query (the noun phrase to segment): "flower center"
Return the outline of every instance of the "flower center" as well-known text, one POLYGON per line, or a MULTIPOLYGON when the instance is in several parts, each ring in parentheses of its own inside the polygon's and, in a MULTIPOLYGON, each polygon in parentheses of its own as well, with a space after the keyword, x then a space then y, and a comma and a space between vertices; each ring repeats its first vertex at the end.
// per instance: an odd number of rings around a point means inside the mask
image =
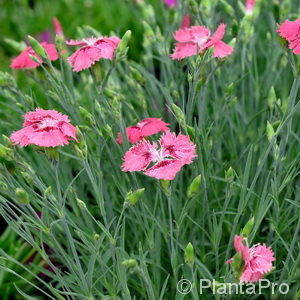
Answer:
POLYGON ((207 36, 194 36, 193 41, 194 42, 199 46, 203 46, 207 41, 209 37, 207 36))
POLYGON ((49 117, 47 117, 43 119, 39 122, 38 128, 39 126, 39 129, 43 129, 51 127, 57 127, 59 122, 59 121, 49 117))

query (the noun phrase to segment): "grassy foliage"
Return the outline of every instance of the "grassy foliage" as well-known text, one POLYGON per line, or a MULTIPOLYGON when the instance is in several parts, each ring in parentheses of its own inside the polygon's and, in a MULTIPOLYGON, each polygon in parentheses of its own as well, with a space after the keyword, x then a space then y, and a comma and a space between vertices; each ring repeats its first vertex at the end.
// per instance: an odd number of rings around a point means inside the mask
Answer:
MULTIPOLYGON (((299 84, 299 59, 286 48, 276 33, 277 23, 288 18, 294 18, 300 14, 296 1, 259 1, 253 15, 244 15, 239 1, 229 1, 232 6, 226 6, 223 1, 201 1, 193 6, 194 1, 186 1, 178 8, 169 10, 160 3, 138 5, 134 2, 84 1, 36 1, 34 8, 28 8, 28 1, 17 1, 18 9, 15 2, 5 1, 0 13, 7 21, 1 29, 2 55, 9 56, 13 52, 3 40, 3 36, 19 40, 25 36, 42 31, 50 26, 50 19, 55 15, 61 19, 66 35, 75 38, 92 35, 97 30, 107 34, 113 31, 121 36, 129 28, 134 34, 129 44, 129 56, 111 62, 101 61, 89 70, 73 73, 63 54, 58 62, 44 65, 38 69, 0 74, 0 131, 7 135, 20 128, 23 114, 38 107, 53 108, 70 116, 72 123, 80 129, 80 143, 58 148, 59 158, 53 158, 53 154, 32 146, 21 149, 12 146, 4 136, 0 150, 1 169, 0 213, 11 229, 30 245, 54 271, 50 273, 37 261, 25 265, 14 252, 1 246, 0 269, 16 271, 13 262, 22 270, 15 274, 34 287, 28 292, 16 278, 15 284, 26 299, 33 299, 23 293, 42 299, 215 299, 210 290, 204 295, 198 295, 199 278, 215 279, 220 282, 232 282, 235 276, 225 261, 234 255, 233 237, 240 232, 250 218, 254 217, 255 223, 249 239, 252 244, 260 242, 272 246, 276 256, 275 269, 267 277, 273 282, 288 282, 290 286, 290 299, 299 297, 300 258, 299 253, 300 210, 299 187, 299 84), (122 158, 130 144, 119 145, 114 141, 118 132, 146 117, 161 117, 170 124, 173 131, 189 134, 197 146, 198 157, 192 165, 185 167, 169 185, 138 173, 125 173, 121 171, 122 158), (210 53, 176 62, 168 58, 173 45, 172 32, 179 28, 183 14, 189 12, 194 23, 206 25, 214 29, 221 21, 229 24, 225 40, 234 44, 235 51, 233 55, 223 60, 212 59, 210 53), (179 293, 175 286, 182 277, 195 283, 195 287, 187 297, 179 293), (144 193, 136 205, 128 205, 126 198, 129 192, 145 188, 144 193), (184 263, 184 251, 189 242, 194 246, 195 264, 184 263), (194 178, 201 174, 201 186, 194 194, 188 194, 188 189, 194 178), (15 194, 17 187, 28 193, 29 203, 25 204, 15 194), (39 271, 48 275, 47 279, 40 278, 39 271), (46 252, 45 245, 52 250, 46 252)), ((261 298, 270 299, 270 291, 265 290, 261 298)), ((283 299, 283 295, 275 294, 272 299, 283 299)), ((3 68, 9 64, 6 57, 3 68)), ((244 299, 242 294, 235 299, 244 299)))

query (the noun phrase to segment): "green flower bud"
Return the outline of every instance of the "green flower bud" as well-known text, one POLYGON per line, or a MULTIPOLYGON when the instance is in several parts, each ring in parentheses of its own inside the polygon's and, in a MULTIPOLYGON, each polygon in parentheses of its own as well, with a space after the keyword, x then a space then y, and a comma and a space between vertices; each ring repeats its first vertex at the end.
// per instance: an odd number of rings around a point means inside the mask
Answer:
POLYGON ((133 78, 141 84, 143 84, 141 85, 145 84, 145 80, 142 74, 135 68, 131 66, 129 67, 132 74, 133 78))
POLYGON ((225 12, 226 13, 232 17, 236 16, 235 15, 235 11, 231 5, 226 1, 224 0, 220 0, 220 4, 221 4, 223 9, 225 12))
POLYGON ((202 179, 202 175, 200 173, 198 176, 194 178, 192 182, 188 188, 187 195, 188 198, 192 198, 193 196, 199 192, 201 184, 202 179))
POLYGON ((2 181, 0 181, 0 190, 3 191, 7 191, 8 189, 8 187, 6 183, 2 181))
POLYGON ((242 236, 248 238, 254 226, 255 222, 255 220, 253 216, 246 224, 242 230, 242 236))
POLYGON ((181 109, 175 104, 174 103, 171 105, 174 112, 175 116, 178 121, 178 122, 182 128, 186 129, 186 123, 185 116, 181 109))
POLYGON ((274 109, 275 105, 277 101, 277 99, 274 87, 272 86, 269 92, 268 97, 268 105, 270 109, 274 109))
POLYGON ((21 174, 24 179, 28 185, 32 185, 33 183, 33 177, 27 172, 22 172, 21 170, 21 174))
POLYGON ((192 266, 195 260, 194 249, 192 244, 190 243, 189 242, 185 249, 184 254, 185 263, 186 263, 192 266))
POLYGON ((191 127, 192 126, 187 125, 187 132, 191 139, 194 140, 196 136, 195 132, 195 128, 191 127))
POLYGON ((270 123, 271 122, 267 121, 267 137, 269 142, 271 142, 273 138, 275 135, 275 133, 273 127, 270 123))
POLYGON ((0 144, 0 161, 2 160, 6 160, 10 161, 14 159, 14 153, 13 155, 14 151, 10 148, 3 146, 5 145, 0 144))
POLYGON ((43 47, 36 39, 29 35, 28 36, 29 42, 35 53, 39 56, 43 58, 47 58, 48 60, 48 56, 46 51, 43 47))
POLYGON ((161 180, 163 179, 159 180, 160 187, 161 187, 163 191, 166 195, 170 195, 171 193, 170 187, 171 181, 169 180, 161 180))
POLYGON ((86 209, 86 205, 84 201, 83 201, 78 198, 77 197, 76 201, 78 205, 81 209, 86 209))
POLYGON ((13 49, 17 51, 17 52, 21 52, 27 48, 25 47, 27 47, 25 42, 24 41, 18 42, 14 40, 7 38, 5 38, 4 41, 6 43, 13 49))
POLYGON ((100 239, 100 235, 96 233, 93 235, 93 239, 97 241, 98 240, 100 239))
POLYGON ((230 165, 229 169, 225 172, 225 178, 226 182, 231 183, 233 182, 234 178, 234 171, 232 167, 230 165))
POLYGON ((79 109, 81 117, 91 126, 94 126, 96 123, 94 118, 93 115, 84 108, 80 106, 79 109))
POLYGON ((126 267, 127 268, 133 269, 134 268, 137 266, 137 261, 134 259, 127 259, 129 260, 124 260, 122 263, 122 265, 126 267))
POLYGON ((21 188, 17 188, 15 191, 16 199, 20 204, 29 204, 30 202, 28 194, 25 190, 21 188))
POLYGON ((143 195, 145 191, 145 188, 140 188, 142 189, 139 189, 133 192, 131 191, 128 192, 125 198, 126 203, 128 203, 128 205, 132 206, 136 204, 140 199, 143 195))
POLYGON ((119 60, 126 56, 128 51, 128 44, 131 37, 131 31, 129 30, 127 30, 123 36, 118 46, 116 53, 116 60, 119 60))

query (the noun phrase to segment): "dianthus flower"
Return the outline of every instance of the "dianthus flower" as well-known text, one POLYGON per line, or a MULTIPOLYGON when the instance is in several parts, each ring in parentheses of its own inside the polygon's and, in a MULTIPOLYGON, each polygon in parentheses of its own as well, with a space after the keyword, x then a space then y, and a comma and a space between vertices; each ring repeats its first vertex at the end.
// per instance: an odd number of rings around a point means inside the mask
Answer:
POLYGON ((296 21, 292 21, 286 20, 280 25, 277 31, 281 37, 285 38, 288 42, 289 44, 289 48, 292 49, 294 54, 300 54, 300 19, 299 17, 296 21))
MULTIPOLYGON (((126 134, 129 142, 131 143, 135 143, 141 140, 145 137, 150 136, 157 133, 167 131, 168 129, 169 124, 164 122, 159 118, 146 118, 137 123, 137 125, 126 128, 126 134)), ((116 140, 118 144, 122 144, 123 140, 122 139, 121 133, 118 133, 118 136, 116 140)))
MULTIPOLYGON (((35 53, 33 49, 29 46, 24 50, 16 57, 12 60, 10 67, 16 69, 31 68, 35 68, 39 66, 42 62, 41 58, 35 53), (33 61, 29 56, 33 56, 37 58, 40 62, 40 63, 33 61)), ((55 48, 55 44, 50 44, 46 42, 42 42, 41 44, 42 46, 45 50, 48 56, 51 61, 54 61, 58 59, 58 54, 55 48)))
POLYGON ((69 144, 69 140, 72 139, 78 142, 76 135, 76 128, 72 125, 70 123, 68 116, 62 114, 54 110, 45 110, 38 107, 35 111, 29 112, 24 115, 25 120, 23 124, 23 128, 20 130, 15 132, 11 135, 10 139, 14 144, 18 144, 22 147, 29 145, 36 145, 42 147, 51 147, 62 146, 66 144, 69 144))
POLYGON ((69 62, 73 68, 73 70, 77 72, 89 68, 93 64, 101 59, 107 59, 111 60, 114 58, 115 50, 117 49, 120 39, 115 36, 110 37, 88 38, 80 41, 72 40, 65 43, 68 45, 73 46, 77 46, 82 47, 79 49, 68 58, 69 62))
POLYGON ((181 134, 177 135, 168 131, 160 138, 159 144, 143 140, 132 147, 125 153, 123 160, 122 170, 126 172, 142 171, 147 175, 158 179, 169 180, 173 180, 177 174, 185 164, 191 164, 193 160, 197 155, 195 150, 196 148, 195 144, 191 142, 189 137, 181 134), (154 165, 150 166, 151 162, 154 165))
POLYGON ((178 59, 178 60, 201 53, 212 47, 214 48, 213 53, 213 57, 218 57, 222 58, 229 55, 233 52, 233 47, 230 46, 222 41, 223 37, 224 37, 226 25, 224 24, 220 24, 215 32, 212 36, 210 31, 207 27, 203 26, 193 26, 179 29, 175 32, 174 37, 177 42, 173 53, 171 56, 172 59, 178 59))
POLYGON ((256 1, 254 0, 246 0, 245 3, 246 13, 251 14, 253 11, 254 7, 256 3, 256 1))
MULTIPOLYGON (((257 244, 251 247, 249 247, 243 244, 244 238, 241 236, 236 235, 234 239, 234 246, 236 251, 241 254, 241 256, 244 262, 243 270, 239 281, 246 282, 257 282, 264 277, 264 275, 272 270, 272 262, 276 260, 272 251, 271 247, 266 247, 265 244, 261 245, 262 244, 257 244)), ((233 261, 231 260, 228 262, 230 263, 233 261)))

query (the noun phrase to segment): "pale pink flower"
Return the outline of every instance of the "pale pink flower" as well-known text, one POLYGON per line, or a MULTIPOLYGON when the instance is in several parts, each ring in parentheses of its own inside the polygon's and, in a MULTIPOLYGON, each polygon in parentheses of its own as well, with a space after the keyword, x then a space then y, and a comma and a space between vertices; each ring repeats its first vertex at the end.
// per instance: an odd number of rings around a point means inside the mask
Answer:
POLYGON ((251 14, 253 11, 254 7, 256 3, 256 1, 254 0, 245 0, 245 3, 246 13, 251 14))
POLYGON ((55 17, 54 19, 53 17, 53 25, 55 33, 60 36, 64 36, 63 30, 61 24, 59 20, 55 17))
POLYGON ((174 37, 177 42, 173 53, 171 56, 172 59, 181 59, 201 53, 214 46, 213 57, 219 57, 221 58, 231 54, 233 52, 233 48, 222 41, 223 36, 224 37, 226 25, 221 23, 213 35, 211 35, 210 31, 207 27, 203 26, 194 26, 180 29, 175 32, 174 37))
POLYGON ((68 116, 62 114, 54 110, 45 110, 38 107, 35 111, 29 112, 24 115, 24 119, 23 128, 20 130, 15 132, 11 135, 10 139, 14 144, 18 144, 22 147, 33 144, 42 147, 51 147, 62 146, 66 144, 69 144, 69 140, 73 139, 78 142, 76 135, 76 128, 72 125, 70 123, 68 116))
POLYGON ((69 62, 73 68, 73 70, 77 72, 89 68, 93 64, 101 59, 107 59, 111 60, 114 58, 115 50, 117 49, 120 39, 115 36, 110 37, 89 38, 79 41, 73 40, 65 42, 68 45, 73 46, 77 46, 82 47, 79 49, 68 58, 69 62))
MULTIPOLYGON (((135 143, 141 140, 145 137, 150 136, 157 133, 167 131, 168 129, 169 124, 164 122, 159 118, 146 118, 137 123, 137 125, 126 128, 126 132, 128 140, 131 143, 135 143)), ((118 136, 116 140, 118 144, 122 144, 122 137, 121 133, 118 133, 118 136)))
MULTIPOLYGON (((256 282, 263 278, 265 274, 272 270, 272 262, 276 260, 272 251, 271 247, 266 247, 265 244, 261 245, 262 244, 257 244, 251 247, 244 245, 245 239, 240 236, 235 236, 234 241, 234 246, 236 251, 240 253, 242 258, 244 262, 244 266, 242 274, 240 280, 244 282, 256 282)), ((232 259, 226 262, 231 264, 232 259)))
POLYGON ((196 148, 195 144, 190 141, 189 136, 185 136, 181 134, 177 135, 168 131, 160 138, 159 144, 143 140, 130 148, 125 154, 123 160, 122 170, 126 172, 142 171, 147 175, 158 179, 169 180, 173 180, 177 174, 185 164, 190 164, 197 155, 195 150, 196 148))
POLYGON ((281 37, 285 38, 289 43, 289 48, 292 49, 294 54, 300 54, 300 19, 299 17, 296 21, 292 21, 286 20, 280 25, 277 31, 281 37))
POLYGON ((166 5, 171 8, 177 5, 177 0, 163 0, 166 5))
MULTIPOLYGON (((32 48, 33 47, 28 47, 20 53, 18 56, 13 59, 10 65, 10 67, 16 69, 31 68, 35 68, 39 66, 42 62, 41 58, 36 54, 32 48), (38 63, 34 61, 29 56, 33 56, 37 58, 40 62, 41 63, 38 63)), ((42 46, 45 50, 48 56, 51 61, 54 61, 58 59, 58 54, 55 48, 55 44, 50 44, 46 42, 42 42, 41 44, 42 46)))

